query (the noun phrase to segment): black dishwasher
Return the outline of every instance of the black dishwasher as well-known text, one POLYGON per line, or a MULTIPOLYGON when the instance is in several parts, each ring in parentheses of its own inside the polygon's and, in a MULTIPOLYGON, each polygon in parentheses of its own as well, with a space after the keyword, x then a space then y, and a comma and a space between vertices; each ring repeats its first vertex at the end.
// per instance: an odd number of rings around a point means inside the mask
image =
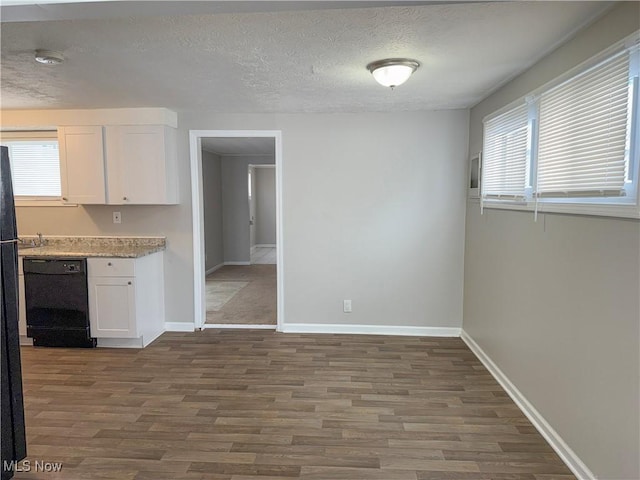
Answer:
POLYGON ((26 257, 23 261, 27 331, 27 337, 33 337, 33 346, 94 348, 97 340, 90 336, 86 258, 51 259, 26 257))

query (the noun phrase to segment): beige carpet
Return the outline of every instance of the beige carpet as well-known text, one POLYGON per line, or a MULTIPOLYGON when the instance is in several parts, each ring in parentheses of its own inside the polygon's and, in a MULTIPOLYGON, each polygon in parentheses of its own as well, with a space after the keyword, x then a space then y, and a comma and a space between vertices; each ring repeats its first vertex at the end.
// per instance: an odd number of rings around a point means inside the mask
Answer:
POLYGON ((249 284, 247 282, 225 281, 219 281, 207 278, 206 283, 206 296, 207 312, 212 311, 220 311, 225 304, 232 299, 234 295, 238 293, 242 288, 249 284))
POLYGON ((249 266, 225 266, 207 277, 207 324, 225 324, 276 325, 276 265, 251 265, 249 266), (212 301, 209 303, 209 285, 212 285, 212 301))

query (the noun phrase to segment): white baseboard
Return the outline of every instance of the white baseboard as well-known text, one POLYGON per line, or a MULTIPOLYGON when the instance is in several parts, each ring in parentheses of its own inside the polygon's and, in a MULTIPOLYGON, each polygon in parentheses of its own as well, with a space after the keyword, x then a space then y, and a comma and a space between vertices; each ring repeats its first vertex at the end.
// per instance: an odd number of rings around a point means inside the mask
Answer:
POLYGON ((406 326, 389 326, 367 325, 329 324, 294 324, 288 323, 282 325, 281 331, 285 333, 317 333, 340 334, 365 334, 388 335, 417 336, 458 337, 462 329, 451 327, 428 327, 406 326))
POLYGON ((257 325, 249 324, 205 324, 202 329, 268 329, 275 330, 277 326, 273 325, 255 324, 257 325))
POLYGON ((500 369, 482 349, 463 329, 460 336, 468 346, 526 416, 559 456, 576 477, 580 480, 589 480, 597 478, 584 463, 555 430, 500 369))
POLYGON ((195 328, 193 323, 179 322, 165 322, 165 332, 194 332, 195 328))
POLYGON ((205 276, 207 276, 219 269, 225 265, 225 263, 219 263, 219 264, 205 271, 205 276))
POLYGON ((253 247, 256 248, 276 248, 276 244, 257 244, 253 247))
POLYGON ((97 348, 137 348, 139 349, 144 347, 143 340, 140 336, 139 338, 97 338, 97 348))
POLYGON ((244 262, 226 262, 225 260, 224 265, 239 265, 243 266, 250 265, 252 264, 248 261, 244 262))
POLYGON ((155 330, 157 331, 148 332, 137 338, 97 338, 97 347, 116 348, 145 348, 164 333, 164 330, 155 330))
POLYGON ((164 333, 164 329, 160 330, 149 332, 144 333, 141 338, 142 340, 142 344, 143 348, 146 347, 158 338, 164 333))

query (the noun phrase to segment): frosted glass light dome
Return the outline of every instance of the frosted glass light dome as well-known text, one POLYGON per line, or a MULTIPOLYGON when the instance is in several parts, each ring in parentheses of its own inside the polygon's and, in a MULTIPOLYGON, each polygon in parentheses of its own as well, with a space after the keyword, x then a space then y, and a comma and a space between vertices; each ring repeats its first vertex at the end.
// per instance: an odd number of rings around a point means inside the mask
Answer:
POLYGON ((370 63, 367 68, 372 74, 375 80, 380 84, 384 86, 393 88, 406 82, 413 73, 420 65, 417 61, 409 59, 386 59, 370 63))

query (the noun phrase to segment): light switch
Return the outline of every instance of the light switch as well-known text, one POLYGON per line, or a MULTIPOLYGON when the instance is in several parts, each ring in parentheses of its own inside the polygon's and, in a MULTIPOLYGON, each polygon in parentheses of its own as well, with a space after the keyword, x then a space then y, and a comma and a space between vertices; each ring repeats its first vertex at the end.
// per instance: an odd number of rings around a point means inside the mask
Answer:
POLYGON ((113 223, 116 224, 121 224, 121 212, 113 212, 113 223))

